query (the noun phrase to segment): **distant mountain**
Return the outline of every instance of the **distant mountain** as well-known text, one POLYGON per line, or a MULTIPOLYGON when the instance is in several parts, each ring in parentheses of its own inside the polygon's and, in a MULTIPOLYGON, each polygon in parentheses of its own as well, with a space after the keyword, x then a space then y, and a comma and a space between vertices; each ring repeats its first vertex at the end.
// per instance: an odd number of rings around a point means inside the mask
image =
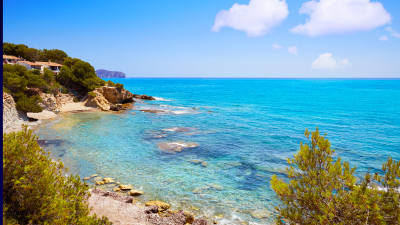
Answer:
POLYGON ((121 72, 114 71, 110 71, 102 69, 99 69, 95 71, 98 77, 101 78, 126 78, 126 77, 125 73, 121 72))

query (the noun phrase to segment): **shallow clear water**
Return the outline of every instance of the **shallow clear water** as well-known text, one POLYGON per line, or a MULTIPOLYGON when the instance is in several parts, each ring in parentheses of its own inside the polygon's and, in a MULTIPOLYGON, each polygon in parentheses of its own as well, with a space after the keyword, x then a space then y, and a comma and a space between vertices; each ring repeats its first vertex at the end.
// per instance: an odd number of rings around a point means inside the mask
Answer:
POLYGON ((234 224, 243 221, 264 224, 271 223, 271 218, 257 219, 250 214, 258 210, 272 214, 277 201, 268 181, 273 174, 285 178, 286 158, 292 156, 299 148, 300 141, 305 141, 303 134, 305 129, 314 130, 317 125, 321 132, 326 134, 338 156, 347 161, 359 171, 379 172, 382 164, 390 156, 400 161, 400 80, 287 80, 265 79, 111 79, 124 85, 132 93, 145 94, 172 101, 145 101, 135 104, 136 108, 122 113, 100 112, 69 114, 43 123, 36 132, 42 140, 47 140, 46 149, 51 151, 54 158, 59 158, 69 166, 71 173, 78 173, 82 179, 96 173, 103 177, 111 177, 124 184, 130 184, 146 192, 139 201, 159 199, 171 203, 176 210, 182 208, 224 224, 234 224), (161 149, 156 145, 163 142, 192 142, 200 145, 172 153, 161 149), (173 127, 184 127, 197 128, 186 132, 175 132, 167 129, 173 127), (162 109, 166 113, 156 114, 136 110, 137 109, 162 109), (208 163, 206 167, 190 161, 198 159, 208 163))

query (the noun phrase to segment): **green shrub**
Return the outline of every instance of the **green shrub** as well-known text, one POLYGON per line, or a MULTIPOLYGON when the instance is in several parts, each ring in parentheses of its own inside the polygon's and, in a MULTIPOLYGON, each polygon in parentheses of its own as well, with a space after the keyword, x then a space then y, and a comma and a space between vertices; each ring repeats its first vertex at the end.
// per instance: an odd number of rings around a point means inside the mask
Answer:
POLYGON ((75 97, 73 98, 73 102, 79 102, 81 100, 79 98, 75 97))
POLYGON ((88 92, 88 95, 92 97, 96 97, 97 96, 93 91, 89 91, 91 92, 88 92))
POLYGON ((35 112, 33 113, 42 112, 43 110, 43 108, 36 104, 37 100, 42 101, 42 99, 38 96, 31 96, 30 98, 25 95, 26 94, 21 93, 20 94, 17 98, 16 105, 17 110, 25 112, 35 112))
POLYGON ((88 191, 88 186, 81 182, 78 175, 74 175, 64 176, 62 172, 64 167, 62 162, 50 159, 49 154, 41 149, 36 140, 37 138, 25 125, 22 131, 17 133, 3 134, 3 222, 8 222, 14 224, 111 224, 106 217, 99 219, 95 216, 89 216, 89 209, 87 200, 90 195, 88 191))
POLYGON ((398 190, 400 183, 400 162, 396 162, 389 158, 387 162, 383 164, 382 170, 385 174, 381 176, 376 172, 374 178, 367 172, 361 183, 357 183, 357 179, 354 175, 356 168, 351 168, 348 162, 341 162, 340 156, 335 162, 332 157, 335 151, 331 149, 329 140, 319 134, 318 127, 315 132, 309 132, 306 130, 305 135, 309 142, 308 144, 300 144, 300 151, 294 155, 294 159, 288 159, 288 164, 293 164, 287 170, 290 181, 286 182, 278 179, 276 175, 272 176, 271 183, 272 187, 277 194, 282 203, 277 209, 279 214, 276 223, 281 224, 395 224, 400 224, 400 204, 399 206, 400 194, 398 190), (379 191, 376 184, 379 184, 388 191, 379 191))
POLYGON ((123 89, 124 85, 119 83, 117 83, 116 82, 115 87, 119 89, 123 89))
POLYGON ((107 83, 108 85, 113 87, 114 85, 115 87, 115 82, 114 84, 111 80, 108 80, 107 83))

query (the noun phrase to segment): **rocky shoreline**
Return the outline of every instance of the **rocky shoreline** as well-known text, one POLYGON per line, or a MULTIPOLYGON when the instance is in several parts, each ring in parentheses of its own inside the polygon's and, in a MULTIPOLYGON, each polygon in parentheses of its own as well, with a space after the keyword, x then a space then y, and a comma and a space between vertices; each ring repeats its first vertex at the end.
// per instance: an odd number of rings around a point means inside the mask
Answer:
MULTIPOLYGON (((176 225, 183 225, 187 224, 200 225, 206 225, 207 221, 203 219, 194 219, 194 216, 188 212, 171 210, 171 206, 167 203, 158 200, 146 202, 144 206, 133 198, 145 194, 140 190, 136 190, 132 187, 128 185, 119 185, 110 178, 98 179, 99 178, 96 174, 83 179, 85 181, 92 179, 96 182, 94 190, 89 190, 91 194, 88 201, 90 207, 93 207, 90 213, 99 216, 106 216, 115 224, 176 225), (101 186, 115 184, 115 186, 112 191, 101 190, 101 186)), ((55 96, 51 94, 42 93, 38 93, 43 101, 36 103, 44 109, 42 113, 25 113, 17 111, 13 97, 10 94, 3 92, 3 133, 16 132, 21 130, 21 125, 24 124, 31 128, 40 124, 42 120, 52 119, 61 114, 70 113, 94 111, 119 111, 128 109, 132 107, 136 99, 147 100, 155 100, 155 98, 150 96, 133 94, 124 89, 118 89, 114 87, 104 86, 94 90, 95 97, 87 94, 78 102, 75 101, 76 97, 73 93, 65 94, 60 93, 55 96)))
MULTIPOLYGON (((105 216, 109 218, 114 224, 135 224, 158 225, 183 225, 187 224, 198 225, 206 225, 207 221, 200 218, 196 219, 191 213, 182 210, 176 211, 172 210, 170 204, 158 200, 152 201, 147 201, 144 205, 136 200, 135 197, 145 194, 140 190, 135 190, 131 185, 118 185, 110 178, 105 178, 101 181, 97 181, 95 189, 89 189, 91 195, 89 199, 89 206, 92 207, 91 214, 95 214, 100 217, 105 216), (111 183, 115 184, 119 188, 114 188, 114 191, 101 190, 101 186, 111 183)), ((97 177, 99 175, 95 174, 90 177, 83 179, 86 180, 97 177)))

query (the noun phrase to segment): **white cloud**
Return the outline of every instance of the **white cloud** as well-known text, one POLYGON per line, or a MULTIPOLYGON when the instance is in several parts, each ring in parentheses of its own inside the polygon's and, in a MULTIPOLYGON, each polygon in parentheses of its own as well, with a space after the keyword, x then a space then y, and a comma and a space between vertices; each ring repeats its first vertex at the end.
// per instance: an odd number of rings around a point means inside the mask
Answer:
POLYGON ((398 38, 400 38, 400 34, 396 31, 395 31, 390 27, 386 27, 385 30, 389 32, 391 36, 398 38))
POLYGON ((262 36, 269 32, 273 28, 279 25, 289 14, 288 7, 285 0, 250 0, 249 5, 240 5, 236 3, 228 10, 221 10, 216 16, 215 22, 213 28, 212 26, 212 31, 219 32, 220 28, 225 27, 230 27, 236 30, 240 30, 246 32, 248 37, 253 37, 262 36))
POLYGON ((380 41, 385 41, 389 40, 387 36, 382 36, 378 38, 380 41))
POLYGON ((297 47, 293 46, 288 48, 288 52, 291 54, 297 55, 298 54, 298 50, 297 47))
POLYGON ((331 53, 327 53, 319 55, 319 58, 312 62, 311 67, 314 69, 323 70, 327 70, 344 69, 348 66, 351 65, 347 59, 343 59, 337 58, 337 60, 334 58, 333 58, 331 53))
POLYGON ((293 33, 307 35, 313 37, 334 34, 338 34, 351 33, 361 31, 369 31, 386 24, 390 23, 392 18, 390 14, 385 9, 381 3, 377 2, 370 2, 370 0, 321 0, 319 1, 314 0, 303 3, 299 11, 300 14, 308 14, 311 18, 306 20, 306 24, 300 24, 290 30, 293 33))
POLYGON ((272 47, 276 49, 282 49, 283 47, 278 44, 274 43, 273 45, 272 43, 272 47))

